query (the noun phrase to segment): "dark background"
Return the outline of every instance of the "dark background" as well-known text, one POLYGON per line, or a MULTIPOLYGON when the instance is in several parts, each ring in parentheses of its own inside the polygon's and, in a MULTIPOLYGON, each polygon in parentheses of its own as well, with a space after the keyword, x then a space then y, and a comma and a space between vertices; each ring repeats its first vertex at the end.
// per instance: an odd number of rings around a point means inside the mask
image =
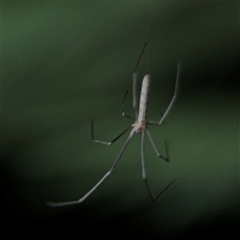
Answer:
MULTIPOLYGON (((236 234, 239 226, 239 6, 239 2, 112 2, 1 2, 1 76, 2 152, 0 176, 2 217, 9 226, 24 226, 22 230, 35 228, 37 233, 52 229, 56 237, 66 230, 69 235, 76 233, 79 238, 87 237, 130 237, 140 239, 167 239, 210 235, 230 238, 236 234), (133 69, 146 39, 149 43, 139 68, 139 86, 145 73, 151 73, 152 81, 148 112, 150 120, 159 120, 159 110, 163 112, 172 97, 178 61, 182 64, 180 96, 162 127, 152 126, 150 130, 160 151, 164 153, 164 139, 169 143, 170 164, 157 158, 150 144, 146 141, 146 164, 149 181, 156 195, 176 177, 176 182, 156 203, 151 204, 141 177, 140 146, 140 135, 134 136, 115 171, 87 200, 80 205, 54 209, 43 205, 47 201, 65 201, 79 199, 102 177, 111 165, 122 147, 127 135, 112 146, 106 146, 93 143, 90 139, 90 122, 92 117, 96 117, 96 137, 107 141, 113 138, 132 122, 121 117, 121 105, 125 90, 131 90, 133 69)), ((126 111, 131 113, 131 93, 126 100, 126 111)))

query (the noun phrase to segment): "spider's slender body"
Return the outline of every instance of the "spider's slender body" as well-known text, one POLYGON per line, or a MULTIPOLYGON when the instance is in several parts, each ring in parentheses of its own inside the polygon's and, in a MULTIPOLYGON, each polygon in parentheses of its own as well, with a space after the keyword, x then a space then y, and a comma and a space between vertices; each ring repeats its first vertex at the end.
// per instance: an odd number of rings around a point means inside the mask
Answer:
MULTIPOLYGON (((134 70, 133 79, 133 109, 135 110, 135 122, 127 128, 111 141, 107 142, 100 140, 96 140, 94 137, 94 133, 93 129, 94 125, 94 119, 92 119, 91 126, 91 137, 93 141, 99 143, 109 145, 113 144, 131 128, 132 128, 125 142, 123 147, 111 167, 103 177, 99 180, 95 186, 86 193, 83 197, 78 200, 74 201, 60 202, 48 202, 47 205, 54 207, 59 207, 77 204, 81 203, 98 188, 101 184, 112 172, 119 161, 127 146, 134 133, 141 134, 141 151, 142 173, 142 177, 146 185, 147 190, 150 197, 153 202, 155 202, 175 180, 172 181, 160 194, 155 197, 152 192, 148 183, 145 167, 144 151, 145 137, 145 132, 147 132, 147 135, 158 157, 160 157, 166 161, 169 161, 168 157, 164 157, 158 150, 155 144, 147 127, 149 125, 161 125, 164 121, 169 112, 172 107, 175 100, 176 100, 179 80, 180 76, 180 64, 178 64, 178 67, 174 94, 171 101, 168 106, 166 110, 158 122, 156 121, 147 121, 147 113, 148 99, 151 81, 150 74, 145 75, 142 82, 141 93, 139 103, 139 109, 137 109, 136 87, 137 83, 137 71, 138 65, 143 54, 146 46, 148 42, 146 42, 141 53, 134 70)), ((126 97, 127 93, 126 91, 124 98, 122 109, 122 116, 126 117, 130 119, 134 120, 131 116, 125 114, 124 109, 124 105, 126 97)))
POLYGON ((150 75, 145 75, 144 79, 143 79, 141 91, 139 108, 139 112, 138 117, 133 125, 133 128, 135 133, 139 133, 145 130, 147 123, 147 119, 146 121, 147 116, 148 94, 149 96, 150 84, 151 82, 150 75))

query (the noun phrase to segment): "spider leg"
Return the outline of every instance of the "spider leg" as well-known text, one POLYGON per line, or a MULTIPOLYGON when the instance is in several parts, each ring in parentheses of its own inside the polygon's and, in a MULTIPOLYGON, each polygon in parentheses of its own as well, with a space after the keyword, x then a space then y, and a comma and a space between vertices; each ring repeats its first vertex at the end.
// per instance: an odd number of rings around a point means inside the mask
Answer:
POLYGON ((174 95, 173 95, 172 99, 167 108, 165 112, 161 118, 158 124, 159 125, 161 125, 164 121, 171 109, 177 97, 178 93, 179 86, 180 72, 180 63, 178 63, 177 72, 176 80, 175 85, 174 95))
POLYGON ((92 119, 91 124, 91 139, 95 142, 103 144, 110 145, 117 141, 122 136, 132 127, 130 126, 128 127, 116 137, 112 140, 109 142, 98 140, 97 141, 94 137, 94 119, 92 119))
POLYGON ((148 137, 151 143, 151 144, 155 151, 158 157, 160 157, 166 161, 169 162, 168 153, 166 141, 164 141, 165 145, 166 152, 167 156, 165 157, 161 154, 157 148, 155 143, 148 129, 146 129, 148 137))
POLYGON ((124 96, 122 107, 122 116, 132 120, 134 120, 134 118, 126 114, 125 113, 125 109, 124 111, 125 105, 125 103, 126 97, 128 93, 128 92, 127 90, 124 96))
MULTIPOLYGON (((150 125, 159 125, 159 122, 157 121, 148 121, 147 124, 150 125)), ((160 111, 159 111, 161 118, 163 115, 161 111, 160 111)), ((164 123, 163 121, 162 124, 164 123)))
POLYGON ((147 190, 148 193, 152 201, 153 202, 154 202, 163 195, 166 190, 174 183, 176 179, 175 179, 162 190, 156 197, 154 196, 149 184, 148 181, 145 168, 145 162, 144 157, 145 153, 144 148, 145 143, 144 136, 144 132, 142 132, 141 145, 141 153, 142 169, 142 177, 146 186, 147 190))
POLYGON ((45 204, 51 207, 60 207, 72 205, 79 204, 81 203, 91 195, 102 183, 112 172, 119 161, 127 146, 129 142, 129 141, 133 135, 134 131, 132 130, 129 135, 125 142, 124 146, 123 147, 115 160, 113 164, 106 174, 86 193, 83 197, 79 199, 74 201, 58 202, 48 202, 45 204))
POLYGON ((156 121, 148 121, 148 124, 151 125, 159 125, 163 124, 165 119, 169 113, 178 95, 179 84, 180 78, 180 63, 178 63, 177 72, 176 80, 175 84, 175 88, 173 96, 166 110, 163 115, 161 113, 161 117, 159 121, 158 122, 156 121))

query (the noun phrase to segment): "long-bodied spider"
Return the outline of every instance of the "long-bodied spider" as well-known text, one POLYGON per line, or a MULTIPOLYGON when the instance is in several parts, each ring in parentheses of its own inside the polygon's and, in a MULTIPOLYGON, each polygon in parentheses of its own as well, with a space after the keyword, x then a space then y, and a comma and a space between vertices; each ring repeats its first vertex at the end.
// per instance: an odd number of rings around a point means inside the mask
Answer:
MULTIPOLYGON (((151 144, 157 155, 159 157, 166 161, 169 161, 168 156, 164 157, 158 150, 148 129, 148 125, 162 125, 165 119, 169 113, 176 99, 177 95, 180 76, 180 64, 178 64, 177 71, 174 94, 167 108, 164 113, 161 117, 159 121, 147 121, 147 115, 148 99, 151 81, 150 75, 148 74, 144 76, 142 83, 140 99, 139 104, 139 109, 137 106, 137 92, 136 88, 137 84, 137 69, 140 61, 144 52, 147 42, 144 45, 136 65, 134 69, 133 78, 133 108, 135 112, 135 119, 125 113, 124 109, 125 101, 128 92, 125 93, 123 102, 122 107, 122 116, 134 120, 134 123, 127 128, 111 141, 107 142, 94 139, 94 119, 92 119, 91 124, 91 137, 93 141, 99 143, 103 144, 110 145, 117 141, 121 137, 131 128, 132 128, 125 142, 123 147, 111 167, 103 177, 81 198, 77 200, 73 201, 59 202, 47 202, 46 204, 52 207, 59 207, 77 204, 81 203, 91 195, 114 170, 116 166, 124 152, 127 147, 130 140, 134 134, 141 134, 141 153, 142 173, 142 177, 145 183, 147 191, 153 203, 165 192, 167 188, 171 186, 175 180, 175 179, 159 194, 155 197, 152 192, 149 185, 146 174, 145 165, 144 153, 145 137, 145 132, 146 132, 151 144)), ((165 145, 166 148, 166 142, 165 145)))

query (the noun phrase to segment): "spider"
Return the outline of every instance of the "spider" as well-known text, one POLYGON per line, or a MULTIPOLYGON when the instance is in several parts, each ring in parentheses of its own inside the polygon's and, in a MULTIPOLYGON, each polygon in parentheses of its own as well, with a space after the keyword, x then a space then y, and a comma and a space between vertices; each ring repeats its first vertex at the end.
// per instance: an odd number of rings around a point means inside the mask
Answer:
MULTIPOLYGON (((142 82, 141 92, 139 104, 139 108, 137 108, 137 96, 136 92, 137 78, 137 70, 138 66, 148 42, 145 42, 143 48, 139 57, 136 65, 134 69, 133 78, 133 108, 135 112, 135 119, 125 113, 124 109, 125 101, 128 91, 125 93, 122 106, 122 116, 131 119, 135 122, 128 127, 110 142, 101 141, 94 138, 94 119, 92 119, 91 124, 91 138, 94 142, 103 144, 110 145, 117 141, 121 137, 131 128, 132 128, 120 152, 111 167, 103 177, 81 198, 77 200, 73 201, 59 202, 47 202, 46 205, 53 207, 59 207, 78 204, 82 203, 86 199, 97 189, 108 176, 112 173, 120 159, 127 147, 130 140, 134 134, 141 134, 141 153, 142 173, 142 177, 145 183, 147 191, 153 203, 154 202, 174 183, 175 179, 156 197, 154 197, 149 185, 146 174, 144 157, 145 133, 146 132, 151 144, 157 155, 159 157, 168 162, 169 161, 168 157, 164 157, 158 150, 148 129, 148 125, 162 125, 165 119, 169 113, 177 97, 178 92, 178 88, 180 76, 180 64, 178 63, 174 94, 167 108, 164 113, 161 117, 159 121, 147 121, 147 115, 148 99, 151 81, 150 75, 148 74, 145 75, 142 82)), ((165 143, 165 149, 166 147, 166 141, 165 143)))

